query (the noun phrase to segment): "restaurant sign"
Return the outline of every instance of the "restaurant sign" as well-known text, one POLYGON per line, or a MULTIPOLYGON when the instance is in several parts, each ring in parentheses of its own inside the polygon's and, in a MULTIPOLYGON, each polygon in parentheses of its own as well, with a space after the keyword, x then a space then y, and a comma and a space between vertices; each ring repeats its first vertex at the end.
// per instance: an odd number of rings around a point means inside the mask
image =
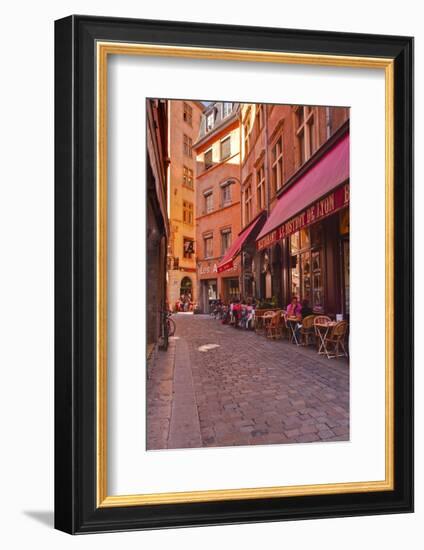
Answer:
POLYGON ((227 272, 237 272, 240 266, 239 252, 236 256, 229 260, 224 263, 218 264, 217 269, 218 273, 227 272))
POLYGON ((239 262, 235 260, 231 260, 231 264, 227 268, 223 270, 219 267, 218 267, 217 263, 203 262, 199 262, 198 268, 198 272, 199 276, 206 276, 213 275, 217 273, 221 273, 223 271, 232 271, 236 272, 239 268, 239 262))
POLYGON ((230 259, 230 260, 224 263, 225 264, 220 264, 217 269, 219 273, 223 273, 222 272, 234 269, 234 264, 233 259, 230 259))
MULTIPOLYGON (((349 183, 337 188, 331 193, 320 199, 277 227, 269 233, 257 241, 257 249, 261 250, 270 246, 281 239, 285 238, 308 226, 325 218, 341 209, 349 204, 349 183)), ((283 196, 280 200, 284 200, 283 196)))

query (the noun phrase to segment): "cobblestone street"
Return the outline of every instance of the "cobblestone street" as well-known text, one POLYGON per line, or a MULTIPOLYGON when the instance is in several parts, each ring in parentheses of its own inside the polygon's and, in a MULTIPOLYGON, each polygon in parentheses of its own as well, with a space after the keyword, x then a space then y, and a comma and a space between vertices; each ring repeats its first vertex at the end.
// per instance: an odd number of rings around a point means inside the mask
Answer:
POLYGON ((263 444, 300 443, 349 439, 349 367, 346 359, 337 360, 319 356, 313 348, 296 347, 285 340, 271 341, 253 332, 231 327, 207 315, 178 314, 173 316, 177 326, 176 335, 171 341, 167 352, 159 352, 147 383, 147 449, 154 449, 263 444))

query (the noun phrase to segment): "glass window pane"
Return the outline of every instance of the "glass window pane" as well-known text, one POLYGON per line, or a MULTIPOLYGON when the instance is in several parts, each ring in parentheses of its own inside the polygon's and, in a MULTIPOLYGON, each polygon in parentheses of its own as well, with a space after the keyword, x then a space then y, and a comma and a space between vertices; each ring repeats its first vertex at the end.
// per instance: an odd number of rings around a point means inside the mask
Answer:
POLYGON ((205 152, 204 156, 204 160, 205 168, 206 169, 210 168, 212 165, 212 150, 208 150, 210 151, 205 152))
POLYGON ((350 265, 349 244, 349 240, 343 240, 343 263, 344 285, 345 311, 348 316, 350 307, 350 302, 349 298, 350 294, 350 265))
POLYGON ((299 296, 300 292, 300 277, 298 261, 298 256, 291 256, 291 297, 295 296, 299 296))
POLYGON ((228 158, 231 154, 231 138, 229 137, 227 138, 221 142, 221 160, 228 158))
POLYGON ((308 123, 309 131, 310 150, 310 154, 311 154, 315 151, 316 147, 315 133, 314 122, 313 117, 312 120, 308 123))
POLYGON ((322 255, 321 250, 312 252, 312 286, 313 290, 312 299, 312 303, 313 307, 317 310, 324 310, 324 292, 323 288, 322 265, 322 255))
POLYGON ((302 249, 310 247, 310 240, 309 229, 301 229, 300 232, 300 248, 302 249))
POLYGON ((299 143, 300 162, 302 165, 305 161, 305 147, 304 136, 304 132, 303 130, 299 133, 298 137, 299 143))
POLYGON ((277 165, 277 189, 281 188, 283 180, 283 172, 282 159, 280 159, 277 165))
POLYGON ((298 127, 302 125, 304 121, 304 108, 302 107, 298 107, 297 112, 297 119, 298 127))
POLYGON ((310 231, 311 243, 312 246, 319 246, 323 244, 323 228, 321 223, 316 223, 310 227, 310 231))
POLYGON ((347 208, 343 210, 342 210, 340 214, 340 233, 341 235, 345 235, 349 233, 349 209, 347 208))
POLYGON ((308 252, 301 255, 301 279, 302 283, 301 288, 301 299, 310 302, 311 298, 311 272, 310 257, 310 253, 308 252))
POLYGON ((292 234, 290 238, 291 250, 291 252, 292 254, 298 251, 299 249, 299 232, 295 232, 297 233, 292 234))

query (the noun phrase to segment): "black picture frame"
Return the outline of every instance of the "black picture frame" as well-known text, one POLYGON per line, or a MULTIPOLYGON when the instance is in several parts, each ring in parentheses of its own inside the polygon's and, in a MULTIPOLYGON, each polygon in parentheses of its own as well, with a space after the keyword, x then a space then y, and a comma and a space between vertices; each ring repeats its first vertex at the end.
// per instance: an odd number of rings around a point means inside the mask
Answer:
POLYGON ((413 39, 408 37, 235 26, 83 16, 74 15, 55 21, 55 528, 72 534, 112 531, 318 518, 413 512, 413 39), (193 46, 327 54, 338 56, 381 57, 394 59, 394 238, 395 318, 394 347, 394 490, 372 492, 175 504, 97 508, 96 501, 96 163, 95 45, 98 40, 193 46))

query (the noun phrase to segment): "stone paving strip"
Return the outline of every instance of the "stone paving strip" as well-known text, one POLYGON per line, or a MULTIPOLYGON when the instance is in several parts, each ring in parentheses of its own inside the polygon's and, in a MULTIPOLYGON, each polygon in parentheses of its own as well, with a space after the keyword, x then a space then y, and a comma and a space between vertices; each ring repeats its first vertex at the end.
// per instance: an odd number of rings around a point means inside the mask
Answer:
POLYGON ((285 341, 271 341, 250 331, 232 328, 209 316, 201 315, 182 316, 174 315, 177 326, 177 340, 172 341, 168 352, 160 352, 148 384, 148 409, 147 414, 148 448, 153 449, 264 444, 298 443, 349 440, 349 365, 346 359, 330 360, 319 355, 311 348, 297 347, 285 341), (220 346, 199 351, 212 344, 220 346))

